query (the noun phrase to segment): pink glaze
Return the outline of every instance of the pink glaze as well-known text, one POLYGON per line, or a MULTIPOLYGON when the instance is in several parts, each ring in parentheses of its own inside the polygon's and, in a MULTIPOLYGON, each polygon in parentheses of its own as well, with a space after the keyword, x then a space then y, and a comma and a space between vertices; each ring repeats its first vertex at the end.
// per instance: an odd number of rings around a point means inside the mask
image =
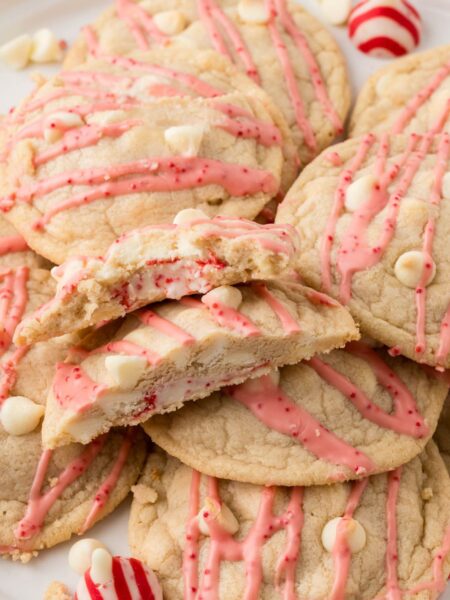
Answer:
POLYGON ((137 316, 142 323, 153 328, 183 345, 190 345, 195 342, 195 338, 185 331, 167 319, 166 319, 149 309, 138 312, 137 316))
POLYGON ((29 350, 30 346, 24 346, 17 348, 12 352, 11 356, 0 365, 0 406, 9 397, 17 379, 17 369, 21 360, 29 350))
POLYGON ((89 25, 82 27, 81 31, 85 41, 88 53, 95 58, 100 58, 101 54, 100 47, 97 36, 93 28, 89 25))
POLYGON ((134 37, 137 45, 141 50, 145 50, 150 47, 147 36, 153 41, 162 44, 168 40, 167 36, 157 28, 151 16, 141 7, 136 3, 131 0, 116 0, 116 9, 118 17, 124 22, 134 37))
POLYGON ((47 475, 49 464, 53 454, 52 450, 44 450, 39 461, 30 492, 27 508, 24 516, 15 529, 14 535, 19 540, 27 540, 38 534, 49 511, 64 491, 68 487, 85 472, 102 449, 107 437, 103 436, 90 443, 79 456, 66 466, 57 478, 56 483, 43 494, 42 491, 47 475))
POLYGON ((224 113, 225 117, 216 126, 221 128, 238 138, 254 139, 262 145, 268 147, 276 145, 279 146, 283 143, 280 131, 275 125, 257 119, 246 110, 230 103, 216 103, 212 106, 215 110, 219 110, 224 113), (235 120, 238 116, 239 120, 235 120))
POLYGON ((212 300, 207 295, 202 297, 201 302, 207 307, 209 312, 218 325, 235 332, 245 337, 258 336, 262 332, 255 326, 253 322, 237 310, 230 307, 216 300, 212 300))
POLYGON ((257 83, 261 83, 257 68, 254 62, 252 55, 249 51, 237 28, 222 10, 215 0, 197 0, 197 9, 209 36, 212 44, 216 50, 234 62, 234 58, 221 34, 220 28, 227 35, 236 54, 242 63, 246 74, 257 83), (217 27, 216 20, 220 27, 217 27))
MULTIPOLYGON (((199 531, 196 516, 199 509, 199 495, 200 475, 193 471, 190 499, 190 518, 187 525, 186 545, 183 560, 183 567, 185 586, 185 599, 217 600, 219 591, 220 568, 222 561, 245 562, 246 587, 243 596, 243 600, 253 600, 258 597, 263 577, 261 552, 266 542, 279 531, 285 530, 287 535, 287 547, 281 558, 283 563, 278 562, 276 575, 277 583, 284 575, 284 584, 283 597, 287 600, 294 600, 295 571, 300 549, 301 533, 303 524, 302 499, 302 491, 298 488, 292 488, 291 499, 284 513, 278 516, 274 515, 273 510, 276 488, 269 487, 263 489, 259 511, 254 524, 243 541, 238 541, 221 527, 207 511, 203 511, 203 517, 208 526, 210 539, 205 564, 200 583, 198 575, 199 553, 199 531)), ((217 504, 221 504, 217 480, 208 477, 208 494, 217 504)))
POLYGON ((97 491, 91 508, 79 533, 83 534, 93 526, 109 499, 111 494, 116 486, 127 460, 131 447, 133 436, 133 430, 129 429, 124 437, 112 469, 97 491))
POLYGON ((306 296, 310 302, 316 305, 320 305, 335 308, 340 306, 338 302, 333 299, 325 294, 312 289, 307 291, 306 296))
POLYGON ((419 439, 428 434, 429 430, 423 418, 419 413, 415 400, 408 388, 388 366, 375 351, 368 346, 360 342, 352 342, 346 345, 347 352, 365 361, 370 367, 376 376, 378 383, 386 389, 391 397, 394 405, 393 413, 388 413, 375 404, 358 388, 346 377, 334 369, 327 363, 315 357, 306 362, 326 382, 340 391, 351 402, 364 418, 384 428, 419 439))
POLYGON ((342 165, 343 163, 341 156, 336 152, 334 151, 326 154, 326 158, 332 165, 333 166, 337 167, 342 165))
POLYGON ((304 142, 313 155, 317 150, 317 144, 314 132, 310 123, 307 117, 304 103, 300 93, 294 67, 291 61, 288 50, 278 29, 276 22, 277 11, 275 7, 275 0, 266 0, 266 7, 270 14, 270 19, 267 25, 279 61, 282 67, 288 92, 294 112, 297 125, 304 138, 304 142))
MULTIPOLYGON (((437 224, 438 216, 434 215, 429 218, 425 227, 422 252, 425 258, 424 269, 420 280, 415 290, 417 315, 416 322, 416 353, 419 354, 425 352, 427 346, 426 335, 426 296, 427 292, 426 288, 430 280, 432 273, 433 258, 432 254, 434 237, 437 224)), ((441 137, 437 155, 436 166, 433 175, 433 185, 429 202, 433 207, 438 207, 441 201, 442 195, 443 178, 447 170, 447 164, 450 153, 450 134, 444 133, 441 137)))
POLYGON ((373 462, 363 453, 354 448, 328 430, 317 420, 304 409, 293 402, 273 381, 268 375, 257 379, 250 380, 229 390, 231 397, 245 406, 261 421, 268 427, 293 438, 304 446, 307 450, 320 459, 341 466, 345 466, 358 475, 372 473, 375 468, 373 462))
POLYGON ((161 361, 161 357, 156 352, 126 340, 111 341, 107 344, 91 351, 89 354, 92 355, 103 353, 109 354, 114 353, 132 356, 137 356, 145 358, 149 364, 153 366, 159 364, 161 361))
POLYGON ((402 132, 415 115, 419 109, 433 94, 450 74, 450 60, 443 67, 439 69, 427 85, 422 89, 411 99, 400 113, 393 125, 392 130, 394 134, 402 132))
POLYGON ((299 333, 301 330, 297 322, 282 302, 276 297, 274 293, 270 292, 264 284, 254 283, 251 287, 259 297, 265 300, 278 318, 282 326, 287 334, 299 333))
POLYGON ((19 235, 13 235, 9 236, 4 236, 0 238, 0 256, 3 256, 7 254, 12 253, 24 251, 28 250, 28 246, 25 240, 19 235))
POLYGON ((351 522, 355 511, 367 486, 369 479, 366 478, 352 484, 352 489, 346 505, 345 511, 337 527, 336 538, 332 551, 335 574, 333 585, 329 600, 345 600, 345 592, 350 566, 352 555, 351 549, 349 548, 347 536, 349 522, 351 522))
POLYGON ((3 284, 0 288, 0 322, 1 326, 0 335, 0 356, 2 356, 10 347, 15 330, 24 313, 28 299, 27 285, 29 274, 29 267, 23 266, 17 269, 8 271, 0 275, 0 279, 3 279, 3 284))
POLYGON ((448 356, 450 352, 450 303, 447 310, 441 323, 440 336, 439 346, 436 355, 437 364, 443 366, 446 364, 448 356))
POLYGON ((411 594, 416 594, 422 591, 427 590, 434 592, 436 595, 442 593, 446 586, 446 578, 444 574, 444 564, 450 552, 450 526, 448 526, 445 532, 442 544, 435 554, 433 561, 433 578, 431 582, 424 582, 417 585, 411 590, 411 594))
POLYGON ((87 410, 96 400, 99 394, 106 389, 106 385, 98 384, 90 378, 80 366, 68 363, 57 363, 56 370, 53 382, 53 393, 56 401, 61 408, 81 412, 87 410))
MULTIPOLYGON (((295 22, 286 5, 286 0, 274 0, 275 7, 281 23, 285 31, 291 38, 307 65, 316 96, 321 106, 324 113, 334 128, 336 134, 342 133, 343 129, 343 124, 332 103, 329 96, 321 74, 320 68, 314 54, 311 50, 307 40, 295 22)), ((274 9, 274 5, 269 5, 272 13, 274 9)))
POLYGON ((417 172, 433 141, 434 136, 428 134, 423 137, 417 150, 415 148, 419 138, 416 134, 411 134, 406 150, 398 162, 383 173, 388 150, 383 150, 385 144, 381 143, 376 165, 377 179, 379 181, 366 201, 355 211, 344 235, 337 256, 337 268, 341 275, 340 298, 343 303, 347 303, 351 297, 352 278, 355 273, 372 267, 380 261, 395 232, 401 201, 406 194, 413 179, 417 172), (386 215, 378 241, 373 247, 368 239, 368 228, 375 217, 385 208, 386 215), (395 180, 403 168, 403 173, 393 192, 389 194, 387 190, 390 183, 395 180))
POLYGON ((76 86, 81 85, 98 85, 109 89, 114 88, 118 85, 127 89, 130 87, 137 77, 130 74, 126 75, 120 75, 98 71, 63 71, 58 74, 58 78, 62 79, 66 83, 76 86))
POLYGON ((34 159, 35 166, 40 166, 54 159, 73 151, 98 144, 104 137, 115 138, 120 137, 134 127, 142 124, 142 121, 129 119, 131 120, 115 123, 111 125, 103 126, 92 124, 81 127, 68 130, 60 141, 51 145, 51 147, 37 155, 34 159))
POLYGON ((337 222, 344 208, 347 189, 352 182, 355 174, 364 162, 368 154, 376 139, 373 134, 367 134, 363 138, 359 147, 349 167, 341 173, 335 194, 332 209, 326 225, 321 250, 321 262, 322 286, 325 292, 330 292, 332 287, 331 266, 331 251, 333 244, 337 222))
POLYGON ((176 156, 172 157, 142 159, 134 162, 107 167, 89 168, 53 176, 34 184, 19 188, 14 197, 5 199, 0 203, 1 210, 9 210, 16 201, 31 202, 35 199, 67 186, 85 185, 96 186, 92 191, 80 192, 52 207, 35 224, 36 229, 45 226, 54 216, 62 211, 89 204, 100 199, 107 199, 116 196, 147 192, 151 193, 168 191, 172 192, 210 185, 220 185, 231 195, 240 197, 262 193, 274 195, 278 187, 278 183, 272 173, 235 164, 225 163, 217 160, 176 156))
POLYGON ((397 515, 396 510, 402 470, 402 466, 387 474, 388 482, 388 491, 386 508, 387 530, 386 567, 387 574, 386 585, 387 591, 386 596, 386 600, 401 600, 403 595, 400 589, 398 579, 398 560, 397 537, 397 515))

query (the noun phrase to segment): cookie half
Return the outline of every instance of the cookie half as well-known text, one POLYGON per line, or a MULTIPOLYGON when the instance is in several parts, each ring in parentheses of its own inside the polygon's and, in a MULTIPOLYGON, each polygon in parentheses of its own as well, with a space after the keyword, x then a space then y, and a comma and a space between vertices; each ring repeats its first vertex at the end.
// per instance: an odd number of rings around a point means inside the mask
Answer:
POLYGON ((66 59, 70 67, 85 59, 88 53, 98 56, 107 55, 123 55, 134 51, 160 45, 176 45, 193 54, 200 49, 213 48, 232 62, 265 90, 281 110, 291 130, 301 163, 306 164, 341 132, 350 103, 350 91, 345 60, 334 40, 323 25, 296 3, 284 0, 200 0, 194 3, 183 0, 163 0, 135 2, 131 0, 120 0, 98 19, 92 27, 85 29, 84 39, 78 41, 66 59))
POLYGON ((298 365, 284 367, 272 375, 253 380, 217 393, 209 398, 188 404, 174 413, 156 416, 144 424, 144 429, 159 446, 186 464, 208 475, 257 484, 292 485, 322 485, 391 470, 407 462, 421 452, 433 434, 447 393, 447 387, 412 362, 401 358, 391 359, 384 350, 376 350, 361 342, 352 342, 342 350, 336 350, 325 356, 317 356, 298 365))
POLYGON ((304 170, 281 205, 276 219, 277 223, 289 223, 297 227, 301 240, 298 268, 306 283, 335 297, 347 305, 365 333, 393 349, 394 354, 402 354, 419 362, 446 367, 450 366, 450 264, 447 259, 447 244, 450 216, 450 136, 444 133, 436 136, 394 136, 369 134, 359 139, 352 139, 334 147, 332 152, 325 152, 304 170))
POLYGON ((51 272, 57 281, 56 295, 21 323, 15 336, 15 342, 22 345, 91 327, 103 322, 116 319, 148 304, 167 299, 177 299, 190 294, 205 293, 216 287, 260 279, 265 280, 275 279, 292 266, 298 246, 298 235, 292 226, 261 225, 241 219, 219 218, 209 219, 200 211, 189 209, 178 214, 174 223, 134 230, 115 241, 103 257, 91 258, 81 257, 70 259, 51 272))
POLYGON ((351 136, 358 136, 369 132, 412 133, 424 134, 430 130, 449 131, 450 123, 450 45, 411 55, 393 62, 378 71, 369 78, 359 95, 351 118, 350 131, 351 136))
POLYGON ((279 190, 283 159, 282 137, 265 105, 255 97, 236 93, 216 98, 167 97, 142 101, 121 91, 105 91, 94 77, 72 83, 68 73, 63 73, 43 86, 11 115, 15 127, 4 150, 5 174, 0 179, 0 205, 6 217, 37 252, 58 265, 71 256, 97 256, 103 254, 119 235, 145 225, 171 222, 179 211, 186 208, 201 208, 208 216, 223 215, 253 219, 279 190))
POLYGON ((259 283, 226 288, 226 295, 218 294, 219 287, 200 298, 186 297, 177 302, 166 302, 129 315, 115 335, 89 352, 82 350, 74 354, 74 361, 59 364, 49 396, 43 431, 44 445, 54 447, 73 441, 85 443, 114 426, 144 422, 152 414, 176 410, 187 400, 201 398, 222 387, 267 373, 272 367, 296 362, 322 351, 328 351, 358 337, 358 332, 348 312, 336 303, 300 285, 277 281, 266 285, 259 283))
POLYGON ((323 600, 344 597, 348 600, 374 600, 385 595, 426 599, 436 598, 445 587, 450 568, 448 553, 450 532, 449 477, 438 451, 432 441, 420 455, 406 465, 387 474, 376 475, 352 484, 289 488, 263 487, 206 477, 159 451, 151 455, 136 490, 128 529, 132 553, 147 563, 156 573, 163 587, 164 597, 173 600, 211 593, 221 600, 238 600, 249 594, 266 599, 282 596, 323 600))

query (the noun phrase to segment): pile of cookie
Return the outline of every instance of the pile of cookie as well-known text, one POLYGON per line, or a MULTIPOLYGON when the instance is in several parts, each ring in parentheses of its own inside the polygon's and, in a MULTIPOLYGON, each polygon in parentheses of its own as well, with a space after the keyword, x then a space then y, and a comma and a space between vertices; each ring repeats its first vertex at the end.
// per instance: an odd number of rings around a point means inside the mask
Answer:
MULTIPOLYGON (((450 46, 395 61, 369 80, 354 108, 347 140, 328 148, 343 129, 351 101, 345 60, 328 31, 292 0, 117 0, 70 48, 62 71, 50 80, 38 79, 34 92, 1 121, 0 206, 0 372, 1 554, 25 562, 41 551, 86 531, 114 510, 133 489, 129 534, 132 559, 113 557, 96 543, 77 547, 75 562, 82 577, 76 598, 224 600, 256 599, 363 600, 438 597, 450 572, 450 479, 444 460, 449 454, 449 410, 443 410, 450 380, 450 267, 447 244, 450 211, 450 46)), ((72 596, 58 583, 45 596, 50 600, 72 596)))

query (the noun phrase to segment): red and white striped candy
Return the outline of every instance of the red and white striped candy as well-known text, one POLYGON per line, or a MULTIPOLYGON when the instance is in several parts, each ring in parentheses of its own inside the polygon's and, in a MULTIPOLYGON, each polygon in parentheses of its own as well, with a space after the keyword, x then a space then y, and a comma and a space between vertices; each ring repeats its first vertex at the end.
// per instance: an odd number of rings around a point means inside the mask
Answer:
POLYGON ((413 50, 420 43, 421 27, 421 18, 416 9, 406 0, 363 0, 355 6, 351 13, 348 24, 349 37, 357 48, 363 52, 372 56, 381 58, 402 56, 413 50))

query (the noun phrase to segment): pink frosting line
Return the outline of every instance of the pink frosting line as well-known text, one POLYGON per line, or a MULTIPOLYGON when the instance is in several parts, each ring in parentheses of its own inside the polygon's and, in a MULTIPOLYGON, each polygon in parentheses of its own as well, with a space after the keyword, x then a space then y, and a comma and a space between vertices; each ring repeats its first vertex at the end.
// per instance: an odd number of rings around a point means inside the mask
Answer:
MULTIPOLYGON (((272 173, 235 164, 231 164, 211 159, 195 158, 178 157, 159 157, 144 159, 129 163, 107 167, 90 168, 57 175, 32 185, 20 188, 12 201, 30 202, 37 197, 43 196, 59 189, 69 186, 85 185, 96 186, 94 190, 79 193, 49 209, 34 225, 37 229, 45 226, 55 215, 65 210, 89 204, 97 200, 119 196, 146 192, 153 193, 167 191, 178 191, 211 185, 221 185, 230 195, 240 197, 262 193, 274 195, 278 187, 278 183, 272 173)), ((2 208, 6 210, 8 202, 3 202, 2 208)))
POLYGON ((198 542, 200 534, 197 516, 200 508, 200 489, 201 475, 198 471, 192 470, 189 503, 189 517, 186 528, 185 542, 185 546, 183 554, 183 562, 182 566, 184 586, 184 596, 185 600, 196 600, 198 589, 198 542))
POLYGON ((90 355, 105 353, 107 354, 116 353, 131 356, 137 356, 145 358, 150 365, 155 365, 160 363, 162 359, 157 352, 144 348, 141 346, 132 342, 124 340, 120 340, 118 341, 113 341, 90 352, 90 355))
POLYGON ((106 390, 106 386, 99 384, 92 380, 80 366, 68 363, 60 363, 56 365, 56 370, 53 382, 53 392, 56 402, 64 409, 73 410, 77 412, 82 412, 88 409, 96 400, 99 394, 106 390))
POLYGON ((429 430, 423 418, 419 413, 415 400, 408 388, 381 358, 378 354, 365 344, 358 342, 352 342, 346 346, 346 351, 365 361, 373 371, 379 384, 385 388, 393 400, 394 410, 392 414, 386 412, 375 404, 358 388, 346 377, 334 369, 327 363, 315 357, 306 362, 315 372, 329 384, 336 388, 351 402, 364 418, 384 428, 392 430, 399 434, 408 435, 419 439, 428 434, 429 430))
MULTIPOLYGON (((426 349, 427 344, 426 337, 426 287, 430 279, 432 273, 433 257, 432 255, 434 236, 437 223, 437 216, 431 216, 426 224, 424 233, 423 246, 422 250, 425 258, 423 272, 420 280, 415 290, 416 296, 416 308, 417 312, 416 325, 416 347, 415 349, 418 354, 423 353, 426 349)), ((429 202, 433 206, 439 206, 442 196, 443 178, 447 170, 447 164, 450 153, 450 137, 448 133, 444 133, 441 137, 436 160, 436 165, 433 176, 433 185, 429 202)))
POLYGON ((195 338, 185 331, 167 319, 162 317, 150 309, 146 309, 137 313, 137 316, 141 322, 147 326, 151 327, 173 339, 183 345, 190 345, 195 342, 195 338))
POLYGON ((321 247, 321 262, 322 284, 324 291, 329 293, 332 287, 331 266, 331 251, 334 239, 337 222, 342 212, 344 207, 347 189, 352 182, 355 174, 365 160, 376 139, 373 134, 367 134, 363 138, 353 159, 348 169, 342 171, 335 194, 331 211, 325 229, 321 247))
POLYGON ((18 540, 30 539, 39 533, 49 511, 64 491, 68 487, 86 471, 103 447, 107 437, 103 436, 93 442, 75 459, 67 465, 57 478, 56 483, 46 492, 42 495, 42 491, 47 475, 49 464, 53 454, 52 450, 44 450, 39 461, 31 489, 25 514, 16 527, 14 534, 18 540))
POLYGON ((8 397, 16 382, 17 378, 17 368, 21 360, 29 350, 30 346, 24 346, 15 349, 10 357, 0 365, 0 406, 8 397))
POLYGON ((214 0, 197 0, 197 7, 199 15, 203 23, 210 38, 212 44, 217 51, 234 62, 233 55, 229 50, 220 30, 216 25, 215 20, 216 19, 229 39, 237 56, 241 61, 248 76, 258 84, 260 81, 258 71, 252 56, 247 47, 238 30, 214 0))
POLYGON ((401 600, 403 595, 399 587, 398 576, 398 559, 397 536, 397 516, 396 512, 398 496, 402 471, 402 466, 387 474, 388 482, 388 491, 386 508, 387 528, 386 570, 387 572, 386 586, 387 590, 386 596, 386 600, 401 600))
POLYGON ((138 47, 142 50, 147 50, 150 46, 147 37, 148 36, 151 40, 163 45, 168 39, 166 35, 158 29, 150 15, 138 4, 129 0, 116 0, 116 8, 117 16, 125 23, 134 37, 138 47))
POLYGON ((268 427, 293 438, 304 446, 313 455, 334 465, 345 466, 357 474, 367 474, 375 470, 375 466, 370 458, 328 430, 306 410, 296 404, 277 386, 273 382, 270 376, 264 376, 258 379, 250 380, 229 390, 231 397, 245 406, 262 422, 268 427))
POLYGON ((307 117, 303 100, 300 93, 293 65, 290 58, 288 50, 278 29, 275 20, 277 15, 274 0, 266 0, 266 6, 270 15, 270 19, 267 25, 279 61, 283 69, 288 92, 295 115, 297 126, 302 133, 306 145, 313 154, 317 149, 317 142, 310 122, 307 117))
POLYGON ((444 574, 444 564, 450 552, 450 526, 448 526, 445 532, 443 540, 434 557, 432 569, 433 569, 433 577, 432 581, 420 583, 411 590, 411 594, 416 594, 422 591, 427 590, 433 591, 437 594, 443 592, 446 584, 446 578, 444 574))
POLYGON ((284 304, 271 292, 267 288, 264 284, 254 283, 251 288, 268 304, 280 321, 280 322, 286 333, 290 335, 295 333, 299 333, 301 329, 297 321, 293 318, 291 314, 284 304))
POLYGON ((108 501, 118 482, 130 452, 133 436, 132 431, 130 428, 124 437, 114 464, 109 474, 97 490, 92 506, 85 520, 79 533, 83 534, 93 526, 108 501))
POLYGON ((416 95, 409 101, 394 123, 392 129, 392 134, 401 133, 417 112, 420 107, 428 100, 450 74, 450 61, 438 70, 428 84, 424 88, 420 89, 416 95))
POLYGON ((207 308, 212 317, 220 326, 236 332, 241 335, 246 337, 257 336, 261 334, 260 330, 254 325, 254 323, 240 312, 216 300, 212 300, 207 296, 203 296, 202 302, 207 308))
POLYGON ((0 256, 3 256, 7 254, 12 253, 24 251, 28 250, 28 246, 26 242, 21 235, 12 235, 10 236, 4 236, 0 238, 0 256))
POLYGON ((440 333, 440 337, 439 346, 436 355, 436 360, 439 365, 444 365, 447 359, 450 352, 450 303, 447 310, 441 323, 440 333))
POLYGON ((230 103, 214 103, 213 109, 222 111, 226 117, 215 125, 225 130, 237 138, 255 139, 260 144, 267 147, 282 145, 282 138, 279 129, 273 124, 256 119, 248 111, 230 103), (239 120, 235 119, 239 116, 239 120))
POLYGON ((27 283, 29 276, 29 267, 23 266, 17 269, 5 272, 0 277, 4 279, 4 284, 0 289, 0 322, 2 326, 0 333, 0 356, 4 354, 10 347, 15 330, 23 315, 28 301, 27 283))
POLYGON ((347 503, 344 513, 337 527, 336 538, 332 551, 335 573, 332 589, 329 600, 345 600, 345 592, 352 556, 351 550, 348 544, 348 526, 367 486, 369 480, 366 478, 352 484, 352 488, 347 503))

